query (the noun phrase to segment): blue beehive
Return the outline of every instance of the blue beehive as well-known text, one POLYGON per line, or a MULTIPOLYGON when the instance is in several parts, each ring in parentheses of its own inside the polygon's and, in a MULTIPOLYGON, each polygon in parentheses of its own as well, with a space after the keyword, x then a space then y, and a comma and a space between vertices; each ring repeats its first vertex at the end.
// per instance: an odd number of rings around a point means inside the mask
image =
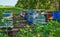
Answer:
POLYGON ((33 23, 34 19, 33 18, 29 18, 28 21, 32 23, 33 23))
POLYGON ((9 18, 8 21, 13 21, 13 19, 11 18, 9 18))
POLYGON ((56 20, 60 20, 60 11, 57 11, 53 12, 53 19, 56 20))
POLYGON ((28 19, 27 20, 32 23, 34 23, 34 19, 36 19, 32 17, 35 17, 33 15, 35 14, 36 10, 29 10, 27 11, 28 13, 28 19))
POLYGON ((32 15, 33 14, 33 10, 27 10, 28 13, 32 15))
POLYGON ((29 15, 27 14, 25 14, 24 18, 27 19, 28 19, 29 15))
POLYGON ((44 24, 43 21, 44 23, 46 19, 45 18, 44 14, 41 13, 43 12, 39 13, 41 12, 37 13, 37 10, 28 10, 28 12, 27 10, 28 14, 27 17, 28 15, 27 19, 28 21, 35 24, 39 22, 40 25, 40 22, 44 24), (37 14, 39 15, 35 17, 36 14, 37 14), (31 16, 32 16, 32 17, 31 18, 31 16))
POLYGON ((3 16, 6 17, 11 16, 11 13, 3 13, 3 16))
POLYGON ((11 24, 4 24, 1 26, 5 28, 8 27, 13 28, 13 25, 11 24))
POLYGON ((11 18, 3 21, 6 23, 7 22, 13 22, 13 19, 11 18))
MULTIPOLYGON (((36 24, 38 19, 39 22, 45 22, 45 16, 42 16, 42 14, 40 12, 38 13, 38 11, 37 10, 26 10, 28 14, 25 15, 26 20, 30 22, 36 24), (36 14, 38 13, 38 16, 35 17, 36 14)), ((20 14, 22 14, 24 12, 20 11, 20 14)), ((44 14, 43 14, 44 15, 44 14)))

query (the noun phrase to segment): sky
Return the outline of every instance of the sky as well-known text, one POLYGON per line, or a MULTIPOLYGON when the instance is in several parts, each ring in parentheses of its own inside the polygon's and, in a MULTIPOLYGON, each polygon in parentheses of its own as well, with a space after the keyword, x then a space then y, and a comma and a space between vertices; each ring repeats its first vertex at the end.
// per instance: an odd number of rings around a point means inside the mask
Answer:
POLYGON ((0 0, 0 5, 7 6, 15 6, 15 4, 16 4, 18 0, 0 0))

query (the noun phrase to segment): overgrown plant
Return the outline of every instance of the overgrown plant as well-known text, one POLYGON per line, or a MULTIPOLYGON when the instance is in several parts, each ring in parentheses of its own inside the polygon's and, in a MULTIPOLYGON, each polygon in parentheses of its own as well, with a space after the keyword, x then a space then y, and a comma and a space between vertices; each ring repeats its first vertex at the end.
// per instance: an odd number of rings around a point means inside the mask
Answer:
POLYGON ((0 33, 0 37, 10 37, 6 34, 0 33))
POLYGON ((56 34, 56 29, 59 28, 59 24, 60 25, 58 21, 56 20, 51 20, 46 23, 48 24, 46 24, 42 26, 41 27, 42 23, 41 25, 39 24, 35 24, 37 25, 32 24, 32 27, 28 25, 27 24, 25 28, 20 28, 20 30, 17 35, 17 37, 55 37, 56 36, 55 32, 56 34))

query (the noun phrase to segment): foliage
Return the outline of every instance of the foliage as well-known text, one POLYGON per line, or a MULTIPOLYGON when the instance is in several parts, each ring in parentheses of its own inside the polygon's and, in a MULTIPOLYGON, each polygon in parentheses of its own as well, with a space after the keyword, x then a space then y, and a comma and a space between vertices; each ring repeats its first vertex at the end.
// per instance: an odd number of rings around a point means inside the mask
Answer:
POLYGON ((53 2, 53 0, 52 1, 50 0, 18 0, 17 5, 16 3, 16 7, 22 8, 25 9, 48 9, 52 7, 51 5, 53 2))
POLYGON ((57 28, 55 34, 56 37, 60 37, 60 28, 57 28))
POLYGON ((48 34, 49 36, 51 31, 52 35, 54 33, 54 29, 50 27, 53 25, 45 25, 42 27, 43 26, 36 24, 38 25, 33 25, 35 24, 31 25, 34 27, 32 28, 31 29, 29 25, 28 24, 26 28, 20 28, 20 30, 17 35, 17 37, 34 37, 32 36, 37 37, 38 37, 38 34, 43 37, 43 36, 47 37, 48 34))
POLYGON ((43 37, 59 37, 60 35, 59 34, 60 30, 59 26, 60 26, 59 22, 56 20, 51 20, 47 22, 48 23, 43 25, 37 24, 36 25, 32 24, 33 27, 31 29, 29 25, 26 26, 26 28, 20 28, 20 30, 17 35, 17 37, 34 37, 32 36, 37 37, 38 37, 38 34, 43 37))
POLYGON ((51 26, 52 25, 53 25, 53 29, 55 29, 50 33, 54 33, 51 35, 54 35, 56 37, 60 37, 59 32, 60 34, 60 24, 58 20, 52 20, 49 22, 51 26))
POLYGON ((0 37, 8 37, 8 35, 6 34, 0 33, 0 37))

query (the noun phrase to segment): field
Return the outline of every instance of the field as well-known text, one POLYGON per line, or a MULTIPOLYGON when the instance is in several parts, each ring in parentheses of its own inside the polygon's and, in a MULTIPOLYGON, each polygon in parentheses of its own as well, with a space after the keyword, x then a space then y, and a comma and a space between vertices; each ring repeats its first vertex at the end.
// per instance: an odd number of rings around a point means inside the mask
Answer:
MULTIPOLYGON (((59 33, 60 35, 60 23, 56 20, 49 20, 51 21, 47 20, 49 21, 45 24, 32 24, 32 28, 29 27, 31 26, 27 24, 25 27, 26 28, 19 28, 19 30, 16 36, 17 37, 41 37, 39 36, 44 37, 60 37, 59 33)), ((2 13, 6 12, 10 10, 12 10, 13 14, 17 14, 20 10, 24 10, 19 8, 13 7, 9 7, 5 6, 7 7, 0 6, 0 17, 4 17, 2 15, 2 13)), ((4 37, 8 37, 5 33, 4 37)), ((2 37, 4 36, 0 34, 0 37, 2 37)), ((1 31, 0 29, 0 32, 4 32, 4 30, 1 31)), ((1 25, 1 20, 0 23, 1 25)), ((15 19, 14 18, 14 20, 15 20, 15 19)), ((19 19, 19 21, 20 21, 20 20, 19 19)))

